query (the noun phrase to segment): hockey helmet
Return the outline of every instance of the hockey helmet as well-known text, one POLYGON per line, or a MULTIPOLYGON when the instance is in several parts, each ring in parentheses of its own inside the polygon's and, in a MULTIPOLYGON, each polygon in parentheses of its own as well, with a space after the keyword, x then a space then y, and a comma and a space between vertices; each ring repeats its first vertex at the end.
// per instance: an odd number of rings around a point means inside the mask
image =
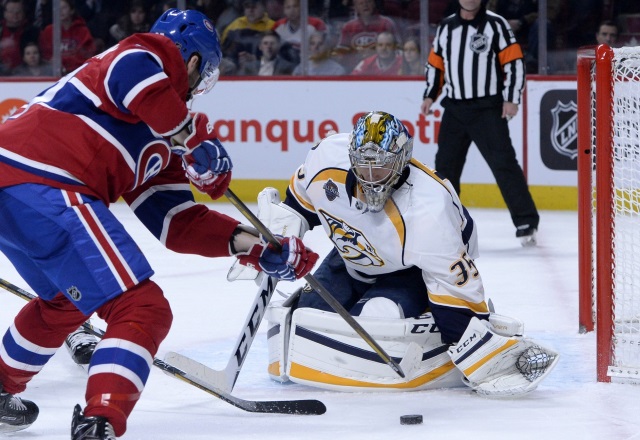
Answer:
POLYGON ((388 113, 379 111, 373 111, 361 117, 356 123, 350 137, 349 148, 349 154, 352 171, 360 183, 369 211, 377 212, 383 209, 387 200, 393 192, 393 187, 397 182, 412 157, 413 141, 407 130, 400 120, 388 113))
POLYGON ((149 32, 161 34, 171 39, 178 47, 186 63, 196 53, 200 58, 199 70, 201 81, 191 93, 195 95, 209 92, 216 82, 219 76, 219 66, 222 56, 221 48, 215 27, 209 18, 200 12, 193 10, 184 11, 174 8, 166 11, 160 16, 151 28, 149 32))

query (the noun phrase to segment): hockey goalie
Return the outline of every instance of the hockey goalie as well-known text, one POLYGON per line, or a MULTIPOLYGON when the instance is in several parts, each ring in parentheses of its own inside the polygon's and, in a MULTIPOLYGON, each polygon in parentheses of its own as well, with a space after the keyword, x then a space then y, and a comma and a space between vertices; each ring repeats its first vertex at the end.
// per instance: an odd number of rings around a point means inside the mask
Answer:
MULTIPOLYGON (((523 323, 516 319, 492 313, 488 307, 480 274, 474 263, 478 255, 476 229, 472 219, 448 181, 412 157, 412 139, 399 119, 385 112, 370 112, 359 119, 352 132, 330 135, 312 148, 291 179, 284 202, 276 189, 266 188, 258 197, 259 218, 276 234, 303 236, 308 229, 321 225, 334 246, 313 275, 401 367, 405 377, 396 374, 342 318, 309 285, 299 289, 285 300, 271 302, 265 316, 268 322, 269 375, 278 382, 290 381, 333 390, 356 391, 397 391, 466 386, 486 397, 515 397, 533 391, 557 364, 558 353, 523 336, 523 323)), ((250 268, 235 266, 229 273, 229 279, 256 277, 250 268)))

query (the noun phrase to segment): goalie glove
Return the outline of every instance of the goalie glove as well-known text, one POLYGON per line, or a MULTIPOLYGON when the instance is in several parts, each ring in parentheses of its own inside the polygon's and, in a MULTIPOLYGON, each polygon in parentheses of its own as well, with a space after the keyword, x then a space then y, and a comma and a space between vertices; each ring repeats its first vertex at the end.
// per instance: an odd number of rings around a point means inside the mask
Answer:
POLYGON ((182 156, 183 161, 186 172, 186 175, 198 190, 209 195, 214 199, 221 197, 228 188, 231 178, 232 162, 225 149, 218 139, 208 140, 203 142, 189 153, 182 156))
POLYGON ((273 244, 267 243, 261 238, 261 242, 253 245, 247 252, 237 254, 236 256, 241 264, 261 271, 274 278, 291 281, 304 277, 310 272, 319 258, 318 254, 305 247, 304 243, 297 237, 285 237, 277 236, 282 248, 278 250, 273 244))

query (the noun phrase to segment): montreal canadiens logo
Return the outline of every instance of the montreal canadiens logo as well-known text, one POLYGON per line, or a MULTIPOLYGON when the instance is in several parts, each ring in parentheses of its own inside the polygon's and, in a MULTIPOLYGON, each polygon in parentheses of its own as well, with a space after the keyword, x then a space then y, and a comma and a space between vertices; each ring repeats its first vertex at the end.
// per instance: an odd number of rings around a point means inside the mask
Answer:
POLYGON ((212 23, 208 20, 203 20, 204 26, 211 32, 215 31, 214 30, 212 23))
POLYGON ((156 175, 169 164, 171 152, 167 145, 161 142, 155 142, 146 146, 139 155, 139 157, 136 170, 135 183, 134 187, 138 187, 156 175))

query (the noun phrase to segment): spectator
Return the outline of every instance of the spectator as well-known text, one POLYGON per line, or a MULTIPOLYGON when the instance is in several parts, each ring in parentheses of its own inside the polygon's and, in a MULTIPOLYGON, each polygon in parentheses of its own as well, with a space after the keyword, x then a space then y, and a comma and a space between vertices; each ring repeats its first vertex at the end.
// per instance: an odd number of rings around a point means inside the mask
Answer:
MULTIPOLYGON (((390 18, 394 21, 401 35, 403 42, 410 36, 415 36, 419 35, 420 21, 420 0, 379 0, 377 4, 382 4, 381 9, 381 13, 390 18)), ((431 0, 428 3, 429 20, 434 23, 434 19, 431 13, 433 7, 431 3, 438 3, 431 0)))
MULTIPOLYGON (((309 36, 309 52, 308 75, 324 76, 343 75, 346 73, 342 65, 331 58, 331 50, 328 46, 328 40, 327 33, 316 31, 309 36)), ((302 75, 302 65, 297 65, 293 72, 293 75, 302 75)))
POLYGON ((238 18, 229 24, 222 34, 221 41, 222 45, 223 55, 238 66, 252 62, 257 55, 257 50, 263 33, 272 29, 275 23, 266 13, 264 0, 244 0, 242 4, 244 9, 244 15, 238 18))
POLYGON ((112 26, 109 31, 110 35, 110 39, 109 46, 116 44, 123 39, 136 33, 141 33, 148 32, 152 24, 148 20, 144 4, 142 0, 132 0, 128 13, 120 17, 117 23, 112 26))
POLYGON ((23 47, 22 63, 13 70, 12 75, 15 76, 31 77, 46 76, 50 77, 54 76, 52 67, 49 63, 42 61, 38 44, 33 41, 28 43, 23 47))
POLYGON ((326 22, 333 22, 336 20, 346 22, 351 12, 351 0, 308 0, 309 8, 309 13, 319 17, 326 22))
POLYGON ((217 23, 222 13, 227 9, 228 5, 226 0, 221 1, 215 0, 197 0, 195 5, 195 9, 201 12, 209 18, 213 23, 217 23))
POLYGON ((397 75, 401 73, 403 62, 403 57, 398 52, 396 39, 393 33, 385 31, 379 34, 376 38, 376 44, 375 48, 376 54, 363 60, 355 67, 351 73, 353 75, 369 75, 373 76, 390 75, 397 75))
MULTIPOLYGON (((219 16, 215 23, 217 31, 221 35, 228 25, 236 19, 242 16, 243 9, 241 0, 225 0, 226 6, 219 16)), ((213 0, 216 1, 221 1, 219 0, 213 0)))
POLYGON ((341 30, 340 39, 336 48, 336 55, 340 57, 341 62, 349 72, 360 62, 365 58, 375 54, 376 36, 381 32, 388 31, 396 35, 396 40, 399 40, 395 23, 390 18, 380 15, 377 10, 375 0, 354 0, 354 9, 356 13, 356 18, 347 22, 341 30))
POLYGON ((275 21, 280 20, 278 19, 284 18, 283 0, 265 0, 265 10, 268 16, 275 21))
POLYGON ((492 0, 487 7, 490 10, 505 18, 506 19, 515 35, 516 39, 526 53, 528 46, 528 36, 531 26, 538 17, 538 9, 537 0, 492 0))
POLYGON ((606 21, 601 22, 595 34, 596 44, 606 44, 611 47, 615 47, 617 42, 618 34, 618 26, 614 22, 609 20, 604 20, 606 21))
MULTIPOLYGON (((275 23, 273 28, 280 36, 282 44, 282 55, 287 59, 296 63, 300 63, 300 50, 302 38, 300 0, 284 0, 284 18, 282 18, 275 23), (288 56, 284 53, 291 54, 288 56)), ((307 23, 307 33, 309 35, 315 31, 325 31, 327 27, 325 23, 319 18, 309 16, 307 23)))
POLYGON ((424 76, 425 72, 425 67, 421 60, 421 49, 419 39, 415 37, 410 37, 405 40, 402 53, 403 61, 401 71, 402 75, 424 76))
MULTIPOLYGON (((77 15, 71 0, 60 0, 61 37, 61 52, 63 73, 67 73, 74 70, 84 63, 87 59, 95 54, 96 49, 94 41, 84 19, 77 15)), ((46 27, 42 32, 40 38, 40 44, 43 59, 50 61, 53 53, 53 24, 46 27)))
POLYGON ((22 60, 21 48, 29 41, 37 41, 39 32, 37 28, 29 25, 26 19, 23 0, 7 0, 4 4, 4 9, 3 18, 0 22, 0 75, 9 75, 14 68, 21 64, 22 60))
POLYGON ((516 230, 516 236, 524 247, 536 245, 536 234, 539 222, 539 214, 532 198, 523 172, 518 163, 509 133, 508 121, 517 114, 525 83, 525 69, 521 49, 504 18, 486 10, 484 0, 459 0, 460 7, 457 13, 444 19, 438 27, 427 66, 426 84, 421 111, 425 116, 430 113, 432 105, 442 91, 445 95, 442 104, 444 108, 438 139, 438 148, 435 159, 435 167, 441 175, 449 180, 459 195, 461 189, 460 180, 470 145, 474 142, 494 175, 516 230), (473 63, 466 64, 473 58, 473 63))
POLYGON ((242 57, 239 65, 238 74, 245 75, 274 76, 272 75, 291 75, 295 65, 284 59, 279 53, 281 41, 279 35, 274 31, 267 31, 262 36, 259 46, 261 54, 260 58, 250 56, 242 57))
POLYGON ((96 49, 96 53, 101 52, 109 46, 112 41, 110 34, 110 29, 129 8, 130 0, 75 0, 75 6, 77 14, 83 18, 93 38, 96 49))

